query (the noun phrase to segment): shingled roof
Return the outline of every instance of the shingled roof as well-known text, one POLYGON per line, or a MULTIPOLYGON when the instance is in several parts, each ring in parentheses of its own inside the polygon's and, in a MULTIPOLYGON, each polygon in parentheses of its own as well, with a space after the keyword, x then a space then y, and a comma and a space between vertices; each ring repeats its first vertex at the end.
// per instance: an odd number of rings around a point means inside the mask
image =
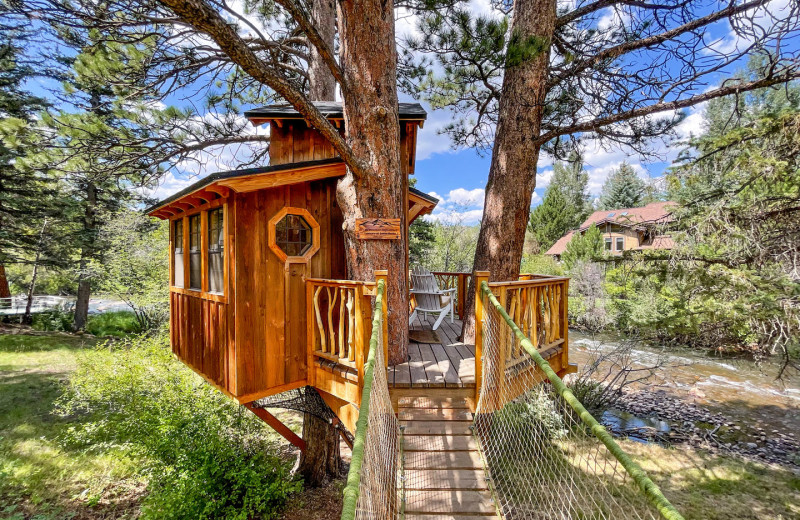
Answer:
MULTIPOLYGON (((303 117, 290 103, 280 103, 252 109, 244 112, 245 117, 249 119, 258 118, 271 119, 302 119, 303 117)), ((418 103, 399 103, 399 120, 425 120, 427 117, 427 113, 423 107, 418 103)), ((343 107, 341 102, 318 101, 314 101, 313 104, 326 118, 333 119, 341 119, 343 116, 343 107)))

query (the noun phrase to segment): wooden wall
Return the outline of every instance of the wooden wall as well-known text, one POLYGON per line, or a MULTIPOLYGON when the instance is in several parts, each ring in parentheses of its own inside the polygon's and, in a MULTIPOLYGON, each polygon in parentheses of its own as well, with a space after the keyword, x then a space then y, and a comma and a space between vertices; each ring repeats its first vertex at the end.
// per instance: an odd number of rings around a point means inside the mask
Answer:
MULTIPOLYGON (((331 144, 316 130, 309 127, 303 120, 280 120, 281 127, 274 120, 270 125, 270 164, 274 165, 332 158, 338 155, 334 150, 331 144)), ((400 149, 401 153, 401 169, 410 176, 415 170, 415 155, 417 136, 418 122, 409 122, 401 121, 400 149)), ((340 132, 344 134, 343 125, 340 121, 340 132)))
POLYGON ((276 389, 289 388, 306 379, 306 310, 304 277, 343 278, 345 274, 343 235, 341 229, 342 217, 335 200, 335 178, 319 181, 285 186, 236 195, 236 298, 235 328, 236 332, 236 382, 235 393, 239 398, 268 393, 276 389), (320 248, 307 263, 284 262, 268 247, 267 236, 268 221, 285 206, 307 209, 320 225, 320 248))

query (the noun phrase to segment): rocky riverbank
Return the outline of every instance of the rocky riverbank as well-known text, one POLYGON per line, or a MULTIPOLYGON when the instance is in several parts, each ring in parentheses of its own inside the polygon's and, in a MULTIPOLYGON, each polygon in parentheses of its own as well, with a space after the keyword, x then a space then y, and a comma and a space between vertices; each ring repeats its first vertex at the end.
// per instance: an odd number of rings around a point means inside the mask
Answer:
POLYGON ((607 428, 617 435, 623 435, 649 442, 656 442, 674 445, 685 444, 715 452, 726 452, 761 462, 779 464, 791 467, 800 473, 800 442, 795 432, 768 431, 761 427, 745 424, 742 420, 712 411, 691 401, 674 397, 663 390, 627 389, 603 415, 603 421, 607 428))

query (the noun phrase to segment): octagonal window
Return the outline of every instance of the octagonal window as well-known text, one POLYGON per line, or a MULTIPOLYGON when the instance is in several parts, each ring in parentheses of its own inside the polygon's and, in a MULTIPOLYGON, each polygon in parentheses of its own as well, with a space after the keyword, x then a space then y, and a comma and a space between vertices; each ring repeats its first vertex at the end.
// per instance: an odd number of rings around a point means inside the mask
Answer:
POLYGON ((287 256, 292 257, 303 256, 312 246, 313 241, 312 228, 302 215, 287 214, 276 224, 275 231, 275 243, 287 256))

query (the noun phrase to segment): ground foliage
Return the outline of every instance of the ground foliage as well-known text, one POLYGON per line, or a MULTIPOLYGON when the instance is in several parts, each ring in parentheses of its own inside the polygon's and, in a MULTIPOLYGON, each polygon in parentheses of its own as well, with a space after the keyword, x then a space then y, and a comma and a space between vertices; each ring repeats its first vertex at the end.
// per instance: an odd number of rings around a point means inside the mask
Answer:
POLYGON ((148 493, 143 503, 142 517, 163 519, 214 518, 246 519, 254 517, 271 518, 279 511, 289 494, 300 489, 301 485, 290 476, 288 461, 278 456, 278 446, 255 418, 173 359, 163 333, 106 344, 80 359, 65 394, 59 402, 58 413, 67 417, 87 415, 91 418, 75 424, 65 435, 65 442, 89 450, 103 450, 110 446, 122 448, 143 463, 140 471, 149 478, 148 493))

